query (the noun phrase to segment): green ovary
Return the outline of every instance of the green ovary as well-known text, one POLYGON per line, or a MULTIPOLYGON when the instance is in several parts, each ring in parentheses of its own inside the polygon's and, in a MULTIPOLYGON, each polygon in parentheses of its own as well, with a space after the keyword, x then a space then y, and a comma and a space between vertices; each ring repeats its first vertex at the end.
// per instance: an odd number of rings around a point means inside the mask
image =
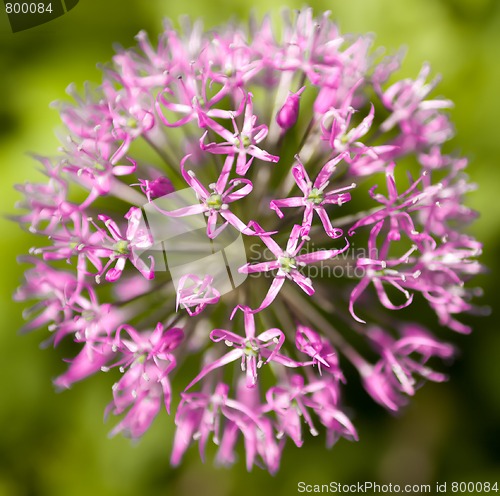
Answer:
POLYGON ((322 203, 324 199, 324 195, 322 191, 321 191, 317 188, 312 188, 312 189, 307 198, 307 200, 317 205, 322 203))
POLYGON ((220 210, 223 204, 221 195, 214 193, 207 198, 206 205, 211 209, 220 210))
POLYGON ((124 240, 121 240, 114 244, 113 247, 114 252, 120 255, 125 255, 129 253, 129 245, 128 241, 124 240))
POLYGON ((291 271, 292 269, 296 268, 296 259, 290 256, 286 255, 281 257, 280 257, 278 261, 280 265, 281 270, 282 270, 287 273, 291 271))

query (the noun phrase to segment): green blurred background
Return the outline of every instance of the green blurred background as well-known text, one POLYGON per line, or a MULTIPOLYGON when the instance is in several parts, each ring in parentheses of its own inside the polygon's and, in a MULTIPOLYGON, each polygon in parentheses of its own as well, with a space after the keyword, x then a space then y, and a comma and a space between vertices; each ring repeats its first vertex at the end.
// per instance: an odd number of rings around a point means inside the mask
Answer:
MULTIPOLYGON (((298 481, 313 483, 373 481, 409 484, 451 481, 500 481, 500 335, 494 313, 489 317, 467 319, 476 328, 470 337, 447 334, 462 349, 462 355, 450 369, 450 383, 426 385, 399 418, 392 417, 360 394, 348 396, 361 439, 357 444, 342 440, 331 452, 324 449, 322 439, 308 439, 302 449, 287 445, 279 474, 274 477, 256 468, 248 475, 242 463, 231 469, 215 468, 210 457, 204 465, 193 447, 180 468, 173 470, 169 466, 173 422, 164 412, 137 445, 121 437, 107 439, 113 421, 103 424, 102 413, 110 398, 110 380, 95 377, 61 394, 55 393, 50 380, 63 370, 62 350, 39 350, 39 344, 45 335, 40 331, 21 337, 16 332, 22 323, 20 306, 10 299, 23 274, 15 256, 25 253, 34 241, 14 224, 1 218, 0 333, 0 496, 40 495, 61 496, 167 495, 202 494, 207 495, 296 494, 298 481)), ((409 50, 401 76, 416 76, 423 60, 444 76, 437 92, 457 102, 452 114, 458 133, 452 145, 471 159, 470 176, 481 188, 468 196, 469 204, 482 214, 470 231, 486 244, 483 261, 491 270, 476 281, 486 289, 481 304, 493 306, 498 300, 496 281, 500 235, 500 148, 499 127, 500 105, 500 1, 494 0, 319 0, 309 2, 318 13, 328 8, 344 32, 375 32, 377 44, 394 51, 404 44, 409 50)), ((191 0, 182 3, 159 0, 82 0, 74 10, 55 21, 24 32, 11 34, 5 13, 0 15, 0 211, 11 214, 19 197, 12 186, 34 177, 35 162, 25 153, 53 154, 59 144, 53 130, 59 125, 58 114, 47 107, 51 101, 65 97, 64 90, 74 80, 80 89, 84 80, 101 81, 95 62, 107 62, 113 54, 112 43, 133 46, 135 33, 145 28, 154 40, 166 15, 176 20, 182 14, 203 18, 209 28, 233 18, 247 19, 252 9, 260 16, 269 10, 278 15, 283 0, 255 0, 255 4, 241 0, 191 0)), ((300 9, 302 1, 287 1, 287 6, 300 9)))

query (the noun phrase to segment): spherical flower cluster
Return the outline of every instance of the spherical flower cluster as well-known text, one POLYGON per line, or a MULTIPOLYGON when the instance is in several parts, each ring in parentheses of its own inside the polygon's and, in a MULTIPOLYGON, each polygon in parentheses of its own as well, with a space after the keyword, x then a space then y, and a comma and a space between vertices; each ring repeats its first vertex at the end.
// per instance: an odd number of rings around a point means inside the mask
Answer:
POLYGON ((407 307, 426 304, 436 313, 438 323, 462 334, 471 331, 457 316, 474 309, 470 299, 478 291, 463 284, 482 269, 476 260, 482 245, 460 230, 476 216, 464 203, 464 195, 473 188, 465 176, 466 159, 444 153, 442 146, 454 134, 445 109, 452 105, 448 99, 430 97, 438 78, 428 81, 430 69, 426 64, 416 78, 387 83, 400 64, 401 54, 382 58, 372 52, 370 36, 342 36, 326 14, 316 20, 308 9, 293 16, 286 12, 279 34, 267 18, 247 29, 233 25, 205 34, 200 24, 186 25, 181 34, 167 23, 156 46, 141 31, 134 49, 120 49, 107 67, 100 87, 87 87, 83 96, 68 88, 74 102, 57 104, 66 132, 57 158, 38 157, 47 181, 18 186, 24 196, 18 221, 41 240, 22 261, 30 264, 16 300, 36 300, 26 312, 26 330, 47 327, 50 344, 72 339, 80 350, 54 384, 63 389, 97 372, 117 375, 107 412, 123 416, 112 432, 141 437, 161 409, 176 406, 172 463, 177 466, 191 444, 198 442, 202 456, 210 439, 218 445, 217 462, 228 465, 236 461, 236 445, 242 440, 248 469, 257 464, 276 473, 286 440, 300 447, 309 435, 325 435, 329 447, 340 438, 357 439, 356 430, 344 409, 342 399, 343 367, 356 369, 367 392, 386 409, 397 411, 425 380, 442 381, 447 377, 429 367, 431 358, 452 359, 454 348, 414 321, 407 307), (188 358, 184 374, 171 382, 188 358))

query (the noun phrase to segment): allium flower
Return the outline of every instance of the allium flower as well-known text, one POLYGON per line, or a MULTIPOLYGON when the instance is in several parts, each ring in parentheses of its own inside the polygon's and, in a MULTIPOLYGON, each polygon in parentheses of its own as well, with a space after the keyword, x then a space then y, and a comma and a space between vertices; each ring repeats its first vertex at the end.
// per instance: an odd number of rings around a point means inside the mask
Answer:
POLYGON ((121 49, 104 69, 103 83, 79 95, 72 86, 68 91, 75 101, 57 104, 66 132, 58 158, 39 158, 47 181, 17 187, 24 196, 17 221, 40 240, 21 261, 32 265, 14 298, 35 303, 25 312, 27 332, 45 326, 51 334, 49 344, 73 339, 80 350, 54 383, 64 389, 94 373, 114 374, 116 379, 107 413, 124 416, 113 431, 140 438, 163 406, 176 412, 172 464, 177 465, 193 441, 198 441, 202 458, 209 439, 219 446, 215 461, 225 465, 236 462, 237 443, 243 443, 248 470, 256 464, 276 473, 287 438, 300 447, 310 435, 324 435, 330 447, 340 438, 358 439, 342 401, 343 367, 353 366, 372 399, 392 411, 398 410, 425 380, 442 381, 447 377, 429 367, 430 358, 451 359, 455 349, 412 320, 409 306, 427 303, 438 324, 458 332, 469 333, 459 314, 475 310, 471 300, 477 291, 464 283, 483 269, 476 260, 482 245, 461 231, 476 215, 464 205, 464 195, 473 188, 464 172, 467 160, 444 153, 442 145, 454 134, 446 112, 452 102, 430 96, 438 81, 427 82, 431 70, 427 64, 416 78, 385 84, 400 65, 399 54, 379 61, 370 51, 371 37, 343 38, 326 14, 316 20, 309 9, 286 17, 280 36, 273 32, 269 18, 247 30, 233 25, 205 34, 199 24, 180 34, 167 23, 156 46, 141 32, 135 49, 121 49), (362 337, 374 348, 378 358, 354 346, 362 337))

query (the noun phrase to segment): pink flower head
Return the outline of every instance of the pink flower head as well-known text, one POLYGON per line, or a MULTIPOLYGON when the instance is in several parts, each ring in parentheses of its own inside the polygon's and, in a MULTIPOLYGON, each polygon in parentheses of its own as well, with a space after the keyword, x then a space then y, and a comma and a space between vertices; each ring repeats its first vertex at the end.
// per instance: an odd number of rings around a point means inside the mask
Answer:
POLYGON ((95 279, 100 279, 101 275, 106 273, 106 281, 111 282, 116 281, 121 275, 128 258, 147 280, 154 278, 154 259, 150 256, 150 266, 147 266, 144 261, 140 258, 140 254, 152 246, 152 240, 149 232, 142 219, 142 214, 140 208, 132 207, 125 216, 128 223, 125 235, 122 234, 117 224, 109 217, 103 214, 98 215, 99 220, 103 221, 109 233, 106 237, 114 241, 108 263, 101 269, 95 279), (108 268, 116 259, 116 265, 112 268, 108 268))
POLYGON ((239 308, 244 314, 245 337, 223 329, 215 329, 209 334, 213 342, 223 342, 230 348, 234 348, 219 359, 205 366, 201 371, 185 389, 189 389, 211 371, 237 360, 241 358, 241 370, 246 372, 246 384, 249 389, 257 385, 257 372, 263 365, 273 361, 289 367, 297 367, 301 364, 279 353, 285 339, 282 331, 273 327, 257 335, 255 333, 255 318, 250 308, 237 306, 232 313, 231 319, 239 308))
POLYGON ((352 198, 348 191, 356 186, 354 183, 349 186, 328 191, 325 191, 330 183, 330 177, 336 166, 347 154, 342 154, 327 163, 322 169, 318 175, 314 183, 311 182, 307 173, 299 157, 296 157, 297 164, 291 169, 296 183, 304 195, 303 198, 298 197, 294 197, 278 200, 272 200, 269 207, 274 210, 280 218, 285 217, 279 207, 305 207, 302 224, 303 228, 303 234, 307 235, 311 229, 314 211, 318 215, 328 236, 335 238, 342 236, 343 232, 342 229, 333 228, 325 206, 330 204, 341 206, 352 198))
POLYGON ((216 459, 222 464, 228 464, 233 463, 235 458, 234 448, 239 434, 243 435, 246 451, 247 470, 251 469, 258 455, 271 473, 276 472, 279 466, 281 450, 276 442, 269 419, 262 417, 259 406, 255 405, 250 405, 239 399, 241 387, 235 400, 229 397, 229 388, 226 384, 218 383, 212 395, 208 388, 199 393, 182 393, 182 399, 177 411, 176 420, 177 427, 171 461, 173 465, 178 465, 192 440, 199 441, 200 456, 204 459, 207 442, 211 434, 214 443, 220 447, 216 459))
POLYGON ((407 289, 410 285, 410 280, 418 277, 418 272, 413 271, 407 267, 410 255, 418 248, 414 245, 406 252, 398 258, 387 260, 385 259, 390 245, 390 240, 387 236, 380 251, 377 246, 376 240, 383 226, 383 221, 381 221, 372 228, 368 244, 368 254, 374 254, 374 258, 359 258, 356 263, 358 268, 362 268, 365 274, 352 291, 349 302, 349 310, 354 319, 362 323, 366 322, 358 317, 354 310, 354 306, 361 295, 371 282, 374 286, 378 297, 383 306, 392 310, 397 310, 405 308, 411 304, 413 300, 413 296, 407 289), (394 288, 404 296, 403 302, 399 304, 393 303, 386 291, 386 286, 394 288))
POLYGON ((23 200, 17 205, 21 208, 27 210, 27 212, 14 218, 27 227, 30 232, 50 235, 59 225, 63 221, 67 221, 74 218, 78 213, 79 207, 68 200, 68 182, 59 176, 61 167, 53 164, 49 159, 36 157, 45 169, 44 173, 49 179, 48 184, 38 183, 28 183, 21 185, 17 185, 16 189, 24 195, 23 200))
POLYGON ((375 193, 377 186, 372 187, 369 193, 372 198, 384 206, 371 214, 366 216, 351 227, 349 234, 353 235, 358 228, 383 221, 387 221, 390 225, 388 236, 389 240, 399 240, 402 232, 412 239, 418 239, 419 232, 417 231, 410 213, 428 195, 432 194, 434 188, 430 188, 426 191, 420 192, 417 188, 422 181, 422 177, 411 185, 407 190, 400 194, 397 192, 394 174, 395 164, 393 163, 386 168, 386 178, 388 194, 387 198, 381 194, 375 193))
MULTIPOLYGON (((168 127, 176 127, 183 126, 196 119, 199 126, 204 127, 207 125, 208 119, 215 118, 229 119, 234 116, 233 112, 219 109, 215 106, 227 93, 224 89, 219 91, 216 95, 210 98, 207 96, 206 75, 203 76, 204 83, 201 90, 201 95, 197 94, 197 89, 192 83, 191 79, 186 80, 180 77, 172 81, 171 85, 163 90, 158 96, 155 105, 155 109, 164 125, 168 127), (166 117, 163 109, 182 115, 184 115, 176 121, 171 121, 166 117)), ((241 114, 242 107, 237 111, 237 115, 241 114)), ((241 101, 243 106, 244 100, 241 101)))
POLYGON ((309 241, 309 237, 304 232, 304 227, 300 225, 295 225, 292 230, 285 249, 280 248, 278 244, 269 236, 265 235, 265 231, 257 224, 251 224, 251 227, 255 229, 257 233, 261 234, 261 239, 267 247, 276 258, 274 261, 257 263, 258 264, 247 264, 239 269, 240 272, 249 274, 263 272, 276 271, 276 274, 266 296, 260 306, 253 312, 258 312, 267 307, 272 303, 278 294, 286 279, 290 279, 294 282, 309 296, 314 295, 314 290, 311 279, 303 275, 298 269, 312 263, 318 262, 332 258, 346 250, 348 245, 341 249, 333 250, 322 250, 303 254, 299 254, 305 242, 309 241))
POLYGON ((229 223, 241 232, 245 231, 249 233, 251 232, 245 224, 233 213, 230 210, 229 204, 245 197, 252 191, 253 187, 252 182, 246 179, 233 179, 228 182, 229 174, 233 165, 234 160, 232 156, 228 156, 217 182, 209 185, 210 191, 198 180, 194 171, 185 169, 184 165, 189 156, 186 156, 181 163, 181 169, 183 177, 187 183, 195 192, 201 204, 181 208, 167 212, 161 211, 169 216, 176 217, 180 217, 204 213, 208 216, 207 227, 207 236, 212 239, 216 237, 229 223), (217 221, 219 216, 224 220, 223 224, 217 226, 217 221))
POLYGON ((298 119, 300 100, 300 96, 305 89, 305 85, 296 92, 297 93, 290 92, 285 102, 278 113, 277 112, 276 121, 281 128, 286 130, 294 126, 298 119))
POLYGON ((278 162, 279 158, 256 146, 267 136, 268 130, 267 125, 262 125, 256 126, 257 116, 253 114, 253 96, 250 92, 247 96, 243 124, 240 130, 232 116, 234 132, 232 133, 215 121, 207 117, 206 122, 209 127, 216 133, 226 140, 225 142, 204 144, 204 139, 208 133, 206 131, 200 142, 200 147, 204 150, 214 154, 222 154, 230 156, 236 156, 236 173, 245 176, 255 158, 269 162, 278 162), (246 157, 250 154, 250 158, 246 157))
POLYGON ((220 294, 213 286, 213 277, 207 275, 202 279, 197 276, 192 274, 188 274, 180 278, 177 291, 177 299, 176 308, 183 307, 191 317, 197 315, 209 304, 216 304, 220 298, 220 294))
POLYGON ((142 191, 150 202, 154 199, 159 198, 168 194, 174 191, 173 183, 166 177, 161 176, 153 180, 139 179, 140 186, 142 191))
POLYGON ((363 379, 367 390, 377 402, 389 409, 395 411, 406 402, 399 394, 414 395, 418 384, 414 376, 418 374, 421 378, 437 382, 445 381, 447 376, 429 368, 426 363, 430 358, 436 356, 447 360, 454 356, 454 346, 437 341, 429 332, 417 325, 407 325, 402 328, 402 337, 397 341, 380 328, 371 328, 368 335, 381 355, 380 361, 373 367, 362 372, 363 379), (416 354, 421 355, 420 360, 413 358, 416 354))
POLYGON ((88 195, 85 201, 80 204, 80 209, 90 205, 100 197, 107 195, 112 191, 119 196, 121 187, 118 178, 135 173, 137 169, 137 163, 132 158, 120 156, 118 157, 110 156, 110 151, 101 152, 97 152, 92 148, 88 148, 77 142, 70 140, 65 146, 64 150, 66 157, 61 160, 61 167, 69 176, 72 180, 84 185, 88 191, 88 195))
POLYGON ((119 353, 122 357, 112 366, 119 366, 124 375, 113 387, 113 402, 107 407, 107 412, 112 411, 116 416, 128 410, 124 418, 112 431, 112 435, 124 430, 134 438, 140 437, 147 429, 159 411, 163 400, 166 410, 170 410, 171 388, 168 375, 176 364, 172 351, 178 347, 183 338, 183 331, 178 328, 171 328, 166 331, 160 322, 153 332, 140 334, 133 328, 127 325, 120 328, 116 336, 112 349, 115 354, 119 353), (120 330, 125 331, 130 338, 121 338, 120 330))
POLYGON ((298 350, 310 356, 313 364, 318 366, 319 373, 323 370, 334 376, 338 380, 344 382, 345 379, 340 369, 338 360, 338 356, 335 352, 329 341, 308 327, 298 324, 296 334, 296 346, 298 350), (324 369, 321 368, 323 365, 324 369))
POLYGON ((293 375, 285 386, 277 386, 269 389, 266 396, 269 409, 277 413, 280 429, 277 436, 288 435, 299 448, 303 443, 301 425, 303 421, 307 424, 312 435, 316 436, 320 434, 315 427, 309 409, 319 416, 321 422, 328 430, 347 437, 358 438, 355 429, 345 414, 336 408, 336 395, 322 394, 330 387, 329 379, 316 381, 306 385, 302 376, 298 375, 293 375))
POLYGON ((251 470, 254 464, 266 467, 271 474, 275 474, 279 467, 284 441, 277 440, 274 424, 270 418, 265 415, 265 406, 261 404, 257 388, 248 389, 244 382, 240 380, 237 387, 236 399, 247 414, 243 416, 239 415, 227 415, 227 424, 220 445, 216 460, 223 465, 229 465, 234 463, 235 457, 234 449, 239 436, 243 437, 246 459, 247 471, 251 470))
POLYGON ((111 345, 107 342, 93 342, 89 340, 84 345, 80 352, 71 360, 68 369, 54 380, 54 384, 57 389, 69 389, 73 384, 90 376, 101 370, 112 357, 112 352, 111 345))
POLYGON ((21 301, 37 299, 42 300, 23 312, 24 317, 31 320, 21 329, 24 333, 43 326, 56 324, 66 320, 70 320, 73 315, 71 307, 67 305, 68 300, 77 293, 79 297, 77 277, 69 272, 55 270, 44 262, 35 258, 23 257, 20 261, 34 264, 25 272, 25 284, 17 290, 14 296, 14 300, 21 301))
POLYGON ((481 244, 462 230, 478 215, 465 205, 467 193, 474 189, 465 173, 468 161, 442 146, 454 133, 446 111, 452 102, 431 95, 437 83, 426 64, 416 78, 397 79, 395 73, 402 63, 402 52, 378 61, 372 52, 373 36, 342 36, 326 12, 316 19, 310 9, 285 13, 279 30, 269 17, 246 28, 232 24, 206 33, 200 23, 185 23, 181 33, 166 22, 156 45, 141 31, 135 49, 119 49, 111 63, 103 66, 103 82, 78 93, 73 85, 67 88, 71 101, 56 104, 64 126, 59 153, 52 158, 37 157, 44 180, 19 186, 21 213, 14 218, 34 237, 24 281, 14 299, 29 302, 23 331, 46 328, 45 345, 72 341, 77 351, 53 383, 62 390, 93 374, 121 372, 105 412, 123 416, 112 432, 140 438, 162 408, 176 407, 172 465, 178 465, 191 443, 197 440, 203 460, 210 439, 217 445, 215 459, 221 465, 237 464, 241 447, 248 471, 255 465, 276 473, 288 438, 298 447, 309 440, 302 427, 332 446, 340 437, 357 440, 356 429, 344 410, 344 364, 353 366, 373 399, 393 412, 399 409, 426 379, 440 383, 446 375, 430 368, 431 358, 451 359, 454 348, 436 339, 430 330, 400 321, 412 313, 419 319, 413 300, 428 304, 435 324, 465 334, 472 328, 460 321, 464 313, 481 313, 473 301, 481 292, 469 284, 480 271, 481 244), (368 359, 365 340, 379 355, 374 365, 368 359), (187 387, 176 395, 183 380, 187 387))
POLYGON ((381 128, 385 131, 390 129, 398 123, 404 128, 408 121, 421 111, 433 109, 442 109, 451 107, 454 104, 449 100, 444 99, 430 100, 425 99, 437 84, 441 78, 437 77, 431 82, 426 84, 426 80, 430 73, 430 65, 424 64, 420 73, 415 81, 408 79, 396 82, 387 89, 381 96, 382 101, 386 107, 392 111, 391 116, 382 123, 381 128))

